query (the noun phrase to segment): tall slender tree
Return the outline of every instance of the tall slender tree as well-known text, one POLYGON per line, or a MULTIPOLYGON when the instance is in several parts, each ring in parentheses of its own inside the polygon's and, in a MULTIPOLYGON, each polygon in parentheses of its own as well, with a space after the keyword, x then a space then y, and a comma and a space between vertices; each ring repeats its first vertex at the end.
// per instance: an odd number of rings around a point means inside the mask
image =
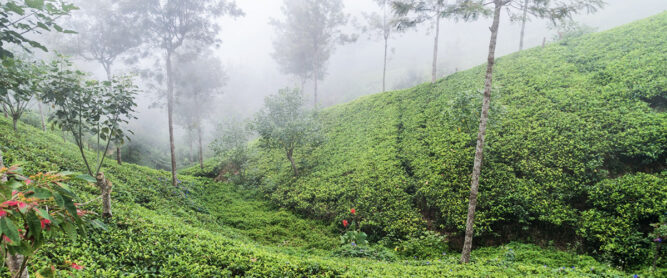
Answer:
POLYGON ((415 27, 420 24, 426 22, 431 22, 435 30, 434 35, 433 55, 432 64, 432 83, 436 82, 437 76, 438 48, 440 31, 441 19, 445 18, 449 16, 448 10, 452 8, 452 6, 448 4, 448 0, 426 0, 422 1, 408 0, 402 0, 400 1, 393 1, 392 4, 395 14, 401 17, 398 26, 397 24, 398 30, 402 30, 415 27))
MULTIPOLYGON (((497 37, 499 29, 501 11, 504 7, 511 13, 515 11, 523 11, 522 3, 526 4, 525 0, 494 0, 488 3, 483 0, 467 0, 461 2, 457 8, 465 14, 482 12, 489 9, 486 5, 491 5, 493 13, 493 20, 490 28, 491 36, 489 43, 483 98, 472 174, 471 177, 471 185, 464 243, 461 258, 461 263, 468 263, 470 260, 470 253, 472 248, 472 244, 475 212, 477 201, 479 182, 482 167, 484 144, 491 98, 493 74, 497 37)), ((589 12, 593 12, 604 5, 604 0, 572 0, 555 2, 547 0, 530 0, 527 4, 527 8, 530 13, 542 18, 547 18, 551 20, 562 20, 570 17, 574 14, 584 11, 589 12)))
POLYGON ((171 163, 172 185, 177 186, 176 169, 176 159, 173 124, 174 99, 174 78, 173 59, 177 52, 187 40, 189 46, 198 47, 209 46, 219 42, 218 35, 219 28, 218 19, 223 16, 228 15, 234 17, 243 15, 242 11, 237 8, 235 2, 226 0, 152 0, 138 1, 126 0, 121 3, 122 10, 130 14, 134 22, 141 26, 145 40, 148 44, 161 50, 164 55, 159 59, 163 60, 166 92, 170 153, 171 157, 171 163))
POLYGON ((384 42, 384 50, 382 84, 382 92, 386 91, 386 74, 387 68, 388 46, 388 41, 393 33, 401 30, 394 28, 399 22, 399 17, 392 13, 389 0, 375 0, 375 1, 381 10, 381 13, 364 14, 368 21, 367 30, 371 37, 372 38, 381 38, 384 42))
POLYGON ((196 138, 198 158, 201 170, 204 168, 203 157, 203 143, 202 132, 204 122, 208 116, 212 115, 211 110, 214 109, 215 98, 222 93, 222 87, 226 84, 227 77, 218 58, 216 58, 211 50, 207 50, 197 54, 195 58, 188 54, 179 56, 176 60, 175 80, 176 88, 176 102, 179 104, 175 112, 180 116, 182 124, 191 131, 195 133, 191 138, 196 138))
POLYGON ((342 0, 321 1, 317 0, 285 0, 281 10, 285 17, 284 21, 274 20, 270 21, 275 28, 277 35, 273 43, 274 49, 273 56, 283 73, 295 75, 302 80, 302 85, 308 79, 312 79, 314 91, 314 106, 317 107, 318 101, 318 81, 323 79, 326 74, 326 64, 337 45, 357 40, 356 36, 343 33, 343 27, 347 24, 349 16, 343 12, 343 5, 342 0))

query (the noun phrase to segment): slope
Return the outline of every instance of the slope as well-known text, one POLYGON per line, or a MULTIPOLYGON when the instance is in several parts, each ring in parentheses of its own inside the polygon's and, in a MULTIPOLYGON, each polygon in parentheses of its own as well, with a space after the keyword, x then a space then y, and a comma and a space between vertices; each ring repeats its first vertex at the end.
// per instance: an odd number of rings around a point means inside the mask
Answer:
MULTIPOLYGON (((667 90, 667 12, 608 31, 553 43, 543 48, 535 48, 498 59, 495 71, 492 106, 476 222, 478 245, 493 245, 518 239, 564 247, 575 247, 621 266, 642 265, 651 257, 653 245, 649 238, 650 226, 667 213, 667 117, 665 111, 667 90)), ((418 236, 426 229, 441 231, 449 235, 450 245, 458 249, 464 227, 483 81, 484 65, 445 77, 434 85, 426 84, 410 89, 367 96, 352 102, 325 109, 319 113, 324 126, 325 143, 317 146, 307 146, 295 154, 303 173, 299 178, 292 177, 288 163, 279 150, 261 150, 249 170, 274 203, 307 216, 339 223, 351 207, 355 207, 363 220, 361 227, 376 239, 387 237, 397 239, 418 236)))

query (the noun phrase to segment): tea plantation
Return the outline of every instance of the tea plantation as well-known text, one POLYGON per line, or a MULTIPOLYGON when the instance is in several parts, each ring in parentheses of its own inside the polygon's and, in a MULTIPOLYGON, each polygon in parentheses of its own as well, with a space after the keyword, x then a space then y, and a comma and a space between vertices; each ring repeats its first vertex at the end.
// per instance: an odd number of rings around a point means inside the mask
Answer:
MULTIPOLYGON (((469 180, 483 77, 483 66, 446 77, 433 86, 426 84, 411 89, 370 96, 320 111, 325 141, 294 153, 303 175, 293 179, 289 163, 279 150, 265 151, 258 148, 249 168, 247 184, 215 183, 207 173, 190 169, 183 171, 177 187, 170 185, 168 172, 108 160, 102 169, 113 185, 113 217, 106 230, 90 229, 73 243, 63 237, 43 247, 29 265, 32 270, 52 265, 77 277, 307 277, 630 277, 667 276, 664 248, 653 273, 649 267, 655 254, 650 227, 667 213, 667 116, 664 112, 667 84, 667 12, 657 16, 599 34, 589 35, 499 58, 478 211, 477 234, 472 264, 458 264, 460 240, 465 220, 469 180), (369 234, 370 246, 340 245, 341 220, 349 217, 349 209, 355 207, 360 228, 369 234), (70 262, 83 266, 82 270, 71 270, 70 262)), ((75 144, 64 142, 59 133, 45 132, 22 122, 15 133, 8 119, 0 117, 0 144, 7 165, 21 165, 27 175, 42 171, 82 171, 84 167, 75 144)), ((72 183, 88 210, 99 212, 98 190, 92 184, 72 183)), ((6 268, 2 268, 2 277, 10 277, 6 268)))

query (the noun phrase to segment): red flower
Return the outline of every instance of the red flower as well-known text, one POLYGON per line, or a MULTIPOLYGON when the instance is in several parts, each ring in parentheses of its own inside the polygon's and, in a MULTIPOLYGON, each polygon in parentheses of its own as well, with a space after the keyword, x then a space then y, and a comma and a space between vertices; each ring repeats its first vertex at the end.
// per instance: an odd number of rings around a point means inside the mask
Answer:
POLYGON ((27 205, 26 203, 22 202, 18 202, 18 205, 19 209, 24 209, 27 205))
POLYGON ((10 238, 6 235, 3 234, 2 236, 3 240, 9 243, 10 243, 12 242, 10 238))
POLYGON ((84 268, 84 267, 75 263, 73 263, 72 262, 71 267, 77 270, 80 270, 84 268))
POLYGON ((41 228, 43 229, 52 223, 51 222, 49 219, 42 219, 40 220, 41 224, 41 228))
POLYGON ((11 195, 14 196, 19 192, 16 190, 12 190, 12 191, 11 195))
POLYGON ((353 215, 356 214, 356 210, 353 208, 351 208, 350 211, 353 215))
POLYGON ((347 227, 348 225, 348 221, 346 220, 342 220, 342 223, 344 227, 347 227))
POLYGON ((7 215, 7 212, 1 209, 0 210, 0 217, 3 217, 7 215))
POLYGON ((9 200, 4 202, 3 201, 2 206, 12 207, 10 206, 16 206, 18 203, 18 201, 13 200, 9 200))
POLYGON ((32 182, 32 180, 28 179, 26 181, 25 179, 25 184, 28 185, 30 185, 32 182))

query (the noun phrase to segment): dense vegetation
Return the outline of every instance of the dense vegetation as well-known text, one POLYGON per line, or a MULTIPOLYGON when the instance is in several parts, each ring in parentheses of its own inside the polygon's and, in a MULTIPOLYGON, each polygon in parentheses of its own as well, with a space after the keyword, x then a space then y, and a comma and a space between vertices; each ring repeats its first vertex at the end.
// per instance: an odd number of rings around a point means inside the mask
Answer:
MULTIPOLYGON (((480 244, 496 244, 519 239, 583 251, 620 266, 636 266, 650 263, 654 253, 650 226, 667 213, 667 116, 664 112, 667 89, 667 56, 664 51, 667 40, 667 12, 651 18, 606 32, 561 41, 543 48, 535 48, 498 59, 495 76, 494 93, 476 224, 480 244)), ((351 206, 359 209, 360 227, 374 240, 388 238, 396 240, 419 236, 427 229, 446 233, 451 247, 460 247, 460 237, 464 229, 470 178, 483 82, 484 66, 445 77, 434 85, 427 84, 411 89, 375 95, 320 111, 325 143, 296 150, 294 156, 301 173, 295 178, 282 150, 260 148, 248 170, 249 184, 255 183, 278 205, 314 218, 340 223, 351 206)))
MULTIPOLYGON (((179 175, 179 186, 174 188, 169 181, 170 173, 131 164, 117 165, 116 161, 106 161, 103 168, 108 178, 113 181, 114 219, 106 224, 107 230, 92 229, 72 243, 68 237, 56 235, 55 242, 43 245, 29 265, 32 270, 51 266, 84 277, 213 277, 243 275, 257 277, 348 276, 352 277, 441 276, 448 275, 460 277, 485 276, 520 276, 531 275, 554 276, 569 275, 573 276, 594 275, 619 276, 623 273, 588 256, 576 255, 551 248, 543 249, 533 245, 514 243, 499 247, 482 248, 473 252, 473 264, 459 265, 456 251, 433 245, 432 236, 407 240, 393 251, 379 245, 356 248, 340 247, 336 234, 338 223, 327 226, 322 222, 302 219, 259 198, 253 190, 240 189, 229 183, 214 183, 210 179, 179 175), (76 265, 80 270, 72 269, 72 265, 76 265)), ((4 143, 1 147, 8 165, 20 164, 27 175, 43 171, 84 170, 77 147, 72 143, 64 143, 58 134, 43 131, 19 122, 18 132, 13 132, 11 120, 0 117, 0 140, 4 143)), ((69 184, 91 211, 101 212, 98 189, 94 185, 79 181, 69 184)), ((1 277, 9 277, 7 269, 0 269, 1 277)))

